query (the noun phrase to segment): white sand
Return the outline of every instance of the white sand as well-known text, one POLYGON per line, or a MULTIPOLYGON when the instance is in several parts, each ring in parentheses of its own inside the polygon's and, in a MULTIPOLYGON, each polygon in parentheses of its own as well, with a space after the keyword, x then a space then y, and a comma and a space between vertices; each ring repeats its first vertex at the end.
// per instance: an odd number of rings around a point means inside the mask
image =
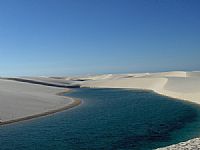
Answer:
POLYGON ((200 148, 200 138, 194 138, 196 139, 192 139, 185 142, 183 142, 169 146, 162 148, 155 149, 158 150, 199 150, 200 148))
POLYGON ((92 80, 81 83, 82 87, 106 88, 128 88, 143 89, 152 90, 160 94, 161 94, 175 98, 186 100, 200 104, 200 73, 198 72, 191 72, 175 71, 177 72, 173 72, 151 73, 147 73, 136 75, 138 74, 118 75, 113 75, 113 78, 106 79, 97 78, 95 81, 93 77, 92 80), (118 76, 119 78, 116 77, 118 76))
MULTIPOLYGON (((22 77, 30 80, 41 81, 47 83, 52 83, 60 85, 79 84, 84 87, 96 87, 119 88, 133 88, 146 89, 153 90, 159 93, 174 97, 183 98, 185 99, 190 98, 194 101, 196 97, 198 97, 200 87, 197 88, 193 86, 193 83, 199 82, 199 72, 195 72, 195 78, 192 73, 180 72, 166 72, 162 73, 157 73, 149 74, 151 73, 129 74, 110 74, 90 76, 78 77, 59 78, 37 77, 22 77), (185 79, 186 73, 187 74, 192 77, 187 77, 186 82, 185 79), (190 88, 184 88, 185 85, 190 85, 190 88), (75 81, 80 79, 85 81, 75 81), (196 92, 196 94, 191 93, 191 91, 196 92), (180 84, 180 89, 178 84, 176 83, 180 84), (181 93, 184 92, 184 94, 181 93)), ((50 87, 39 85, 14 81, 0 79, 0 121, 2 122, 25 117, 33 115, 39 114, 53 110, 58 109, 72 103, 71 99, 61 96, 55 94, 64 90, 63 88, 50 87)))
MULTIPOLYGON (((30 78, 31 77, 25 79, 29 79, 34 80, 50 83, 54 83, 63 85, 68 84, 79 84, 83 87, 100 88, 126 88, 143 89, 152 90, 160 94, 188 101, 193 102, 200 104, 200 71, 193 72, 176 71, 172 72, 151 73, 129 74, 108 74, 91 76, 77 77, 69 77, 57 79, 53 78, 40 77, 30 78), (78 81, 80 80, 87 80, 85 81, 78 81)), ((36 85, 27 83, 22 83, 15 81, 0 80, 0 117, 1 121, 6 121, 14 119, 21 118, 32 115, 50 111, 61 108, 72 103, 71 99, 56 95, 54 95, 64 89, 58 88, 48 87, 40 85, 36 85)))
MULTIPOLYGON (((139 74, 117 75, 113 76, 113 78, 105 79, 107 78, 101 79, 103 78, 94 77, 97 79, 91 78, 94 80, 87 81, 83 83, 82 82, 82 87, 101 88, 128 88, 143 89, 152 90, 157 93, 171 97, 176 98, 183 100, 185 100, 199 104, 200 104, 200 72, 190 72, 176 71, 174 72, 151 73, 139 74)), ((186 149, 190 150, 195 149, 200 149, 200 142, 199 138, 197 138, 188 141, 163 148, 162 149, 172 150, 179 149, 186 149)))
POLYGON ((79 84, 83 87, 100 88, 128 88, 143 89, 152 90, 160 94, 161 94, 175 98, 186 100, 200 104, 200 72, 196 71, 194 72, 174 71, 172 72, 149 73, 140 73, 118 74, 108 74, 88 76, 78 77, 69 77, 57 79, 50 78, 44 77, 31 78, 29 77, 28 79, 46 82, 49 83, 54 83, 62 85, 71 84, 79 84), (74 81, 77 80, 81 80, 85 80, 87 81, 74 81))
POLYGON ((26 83, 19 82, 15 81, 4 80, 0 79, 0 121, 3 122, 17 119, 25 117, 43 113, 58 109, 59 109, 73 103, 73 99, 67 98, 63 96, 56 95, 57 93, 65 91, 66 89, 61 88, 47 87, 45 86, 26 83))

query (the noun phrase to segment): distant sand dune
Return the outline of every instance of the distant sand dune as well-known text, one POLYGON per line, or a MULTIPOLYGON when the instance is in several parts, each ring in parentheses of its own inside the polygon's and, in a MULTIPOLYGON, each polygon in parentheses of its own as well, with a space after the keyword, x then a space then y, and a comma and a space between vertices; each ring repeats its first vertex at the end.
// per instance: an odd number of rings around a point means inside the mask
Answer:
POLYGON ((160 94, 161 94, 175 98, 186 100, 200 104, 200 72, 188 72, 178 71, 174 71, 172 72, 150 73, 146 73, 136 75, 138 74, 119 75, 112 75, 116 78, 104 79, 102 79, 100 75, 97 79, 98 80, 87 81, 81 84, 82 87, 109 88, 128 88, 145 89, 152 90, 160 94), (120 77, 118 79, 116 76, 120 77))

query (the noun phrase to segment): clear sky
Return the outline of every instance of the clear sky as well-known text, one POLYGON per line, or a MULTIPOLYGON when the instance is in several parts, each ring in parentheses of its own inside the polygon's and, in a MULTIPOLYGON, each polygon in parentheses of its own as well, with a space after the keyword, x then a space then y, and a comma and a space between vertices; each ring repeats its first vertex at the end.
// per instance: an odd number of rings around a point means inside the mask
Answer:
POLYGON ((0 0, 0 76, 49 75, 60 75, 106 73, 145 72, 149 72, 175 70, 200 70, 200 0, 0 0))

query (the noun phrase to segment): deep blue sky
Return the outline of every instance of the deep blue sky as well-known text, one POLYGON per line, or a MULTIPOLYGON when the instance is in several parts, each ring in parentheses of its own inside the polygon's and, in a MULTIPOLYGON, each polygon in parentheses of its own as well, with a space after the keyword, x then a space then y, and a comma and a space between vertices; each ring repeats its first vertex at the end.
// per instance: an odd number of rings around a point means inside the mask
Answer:
POLYGON ((88 73, 114 73, 137 72, 162 71, 175 70, 200 70, 200 0, 100 0, 0 0, 0 76, 49 75, 90 74, 88 73))

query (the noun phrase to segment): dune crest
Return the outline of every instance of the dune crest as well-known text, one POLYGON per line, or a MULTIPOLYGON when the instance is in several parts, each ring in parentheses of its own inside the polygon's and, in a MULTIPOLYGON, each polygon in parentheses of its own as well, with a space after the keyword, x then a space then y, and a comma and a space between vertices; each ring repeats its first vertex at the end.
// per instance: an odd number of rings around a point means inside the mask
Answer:
POLYGON ((168 96, 175 98, 186 100, 200 104, 200 72, 190 72, 178 71, 175 71, 171 72, 151 73, 135 74, 131 74, 115 75, 114 74, 112 78, 106 79, 101 78, 101 76, 95 80, 89 80, 82 83, 81 84, 82 87, 99 88, 128 88, 141 89, 152 90, 158 93, 163 95, 168 96))

